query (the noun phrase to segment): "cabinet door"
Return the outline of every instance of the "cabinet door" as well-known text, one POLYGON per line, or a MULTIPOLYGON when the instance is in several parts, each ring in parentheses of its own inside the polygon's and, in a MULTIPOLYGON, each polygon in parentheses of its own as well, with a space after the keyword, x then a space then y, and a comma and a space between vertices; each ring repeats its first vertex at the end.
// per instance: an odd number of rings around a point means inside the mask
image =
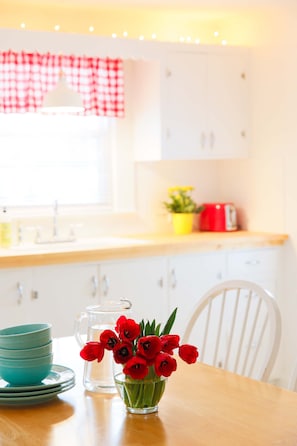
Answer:
POLYGON ((68 336, 74 334, 74 322, 79 312, 83 311, 87 305, 98 304, 97 275, 97 265, 59 265, 33 268, 32 277, 32 293, 30 313, 31 322, 40 322, 44 321, 52 323, 52 332, 54 337, 63 336, 68 336))
POLYGON ((1 309, 0 314, 0 329, 9 326, 24 324, 28 322, 28 311, 29 293, 31 281, 31 270, 26 268, 21 268, 17 269, 0 269, 0 305, 1 309))
POLYGON ((276 296, 279 290, 278 283, 279 285, 280 263, 280 253, 279 248, 267 248, 263 249, 254 249, 228 253, 227 259, 228 279, 232 280, 235 279, 249 280, 254 282, 267 289, 274 295, 276 296))
POLYGON ((247 156, 248 148, 248 82, 248 59, 246 54, 242 51, 234 54, 208 54, 208 75, 207 79, 208 103, 208 128, 207 132, 208 154, 211 157, 221 158, 228 157, 242 157, 247 156))
POLYGON ((204 54, 190 53, 172 53, 168 54, 164 62, 162 71, 161 88, 161 107, 162 139, 163 159, 178 159, 183 160, 199 158, 199 152, 204 150, 206 142, 206 136, 205 131, 206 127, 207 107, 206 87, 207 83, 207 56, 204 54))
POLYGON ((221 253, 213 253, 209 254, 193 254, 176 256, 169 259, 169 291, 170 311, 178 306, 177 316, 175 326, 176 332, 182 336, 186 325, 192 314, 193 309, 198 301, 207 290, 216 284, 225 279, 226 271, 226 265, 225 254, 221 253))
POLYGON ((151 258, 141 258, 130 260, 108 262, 100 264, 100 291, 101 301, 108 300, 113 300, 117 301, 122 298, 132 301, 132 316, 138 321, 145 319, 151 320, 156 319, 156 321, 162 323, 166 321, 168 316, 167 291, 165 282, 166 270, 166 258, 153 257, 151 258))

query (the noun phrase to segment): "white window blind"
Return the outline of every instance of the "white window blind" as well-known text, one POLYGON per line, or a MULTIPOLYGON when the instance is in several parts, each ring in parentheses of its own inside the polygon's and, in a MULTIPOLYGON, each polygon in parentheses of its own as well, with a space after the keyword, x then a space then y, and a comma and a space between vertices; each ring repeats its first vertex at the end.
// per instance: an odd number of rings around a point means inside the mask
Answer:
POLYGON ((113 120, 109 118, 94 116, 76 116, 66 115, 46 116, 38 114, 0 114, 0 204, 10 206, 28 206, 52 204, 55 199, 64 205, 95 204, 103 208, 112 208, 112 163, 111 148, 113 120))

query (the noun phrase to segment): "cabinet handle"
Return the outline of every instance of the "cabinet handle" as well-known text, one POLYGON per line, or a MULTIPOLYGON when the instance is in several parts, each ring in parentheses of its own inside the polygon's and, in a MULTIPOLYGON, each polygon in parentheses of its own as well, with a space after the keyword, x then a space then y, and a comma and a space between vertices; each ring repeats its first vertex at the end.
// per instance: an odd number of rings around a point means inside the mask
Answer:
POLYGON ((163 288, 164 284, 164 281, 162 277, 157 281, 158 286, 161 288, 163 288))
POLYGON ((109 280, 105 274, 102 279, 103 289, 103 295, 106 296, 108 295, 109 289, 109 280))
POLYGON ((168 67, 165 72, 166 78, 168 78, 172 76, 172 72, 168 67))
POLYGON ((31 293, 31 299, 33 300, 37 300, 39 298, 39 294, 37 290, 32 290, 31 293))
POLYGON ((166 140, 169 140, 171 136, 171 133, 169 128, 167 128, 165 134, 166 140))
POLYGON ((213 149, 215 144, 215 137, 214 132, 211 131, 210 134, 210 148, 213 149))
POLYGON ((96 297, 98 289, 98 280, 96 276, 92 276, 92 282, 93 288, 92 293, 92 297, 96 297))
POLYGON ((19 281, 17 284, 18 297, 17 302, 18 306, 19 305, 21 304, 24 296, 24 292, 22 284, 19 281))
POLYGON ((174 269, 172 269, 170 275, 171 273, 171 288, 174 289, 176 288, 177 284, 176 274, 174 269))
POLYGON ((257 265, 261 263, 259 260, 248 260, 244 263, 247 265, 257 265))

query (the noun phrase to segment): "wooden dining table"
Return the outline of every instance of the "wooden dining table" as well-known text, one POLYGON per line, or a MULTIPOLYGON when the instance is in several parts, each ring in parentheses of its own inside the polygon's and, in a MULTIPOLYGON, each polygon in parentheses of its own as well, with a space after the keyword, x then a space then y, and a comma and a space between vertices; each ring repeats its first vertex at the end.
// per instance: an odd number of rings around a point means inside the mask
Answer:
POLYGON ((269 384, 257 381, 200 363, 189 365, 179 360, 177 369, 167 381, 165 392, 160 403, 158 412, 146 415, 129 414, 118 394, 104 394, 88 392, 83 385, 83 372, 84 362, 79 355, 80 348, 73 337, 54 339, 54 363, 68 367, 75 371, 76 384, 72 389, 60 394, 50 401, 42 404, 26 406, 0 406, 0 446, 139 446, 143 445, 158 446, 254 446, 297 446, 297 393, 269 384))

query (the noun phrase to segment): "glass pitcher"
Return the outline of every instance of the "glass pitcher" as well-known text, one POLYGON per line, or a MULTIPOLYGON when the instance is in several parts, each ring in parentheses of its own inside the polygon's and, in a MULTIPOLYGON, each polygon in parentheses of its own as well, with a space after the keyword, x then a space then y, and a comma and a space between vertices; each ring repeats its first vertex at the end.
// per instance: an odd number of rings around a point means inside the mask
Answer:
MULTIPOLYGON (((118 318, 122 315, 130 317, 131 302, 122 298, 119 302, 113 301, 107 301, 99 305, 88 306, 84 312, 80 313, 75 322, 75 337, 81 349, 88 341, 98 341, 102 331, 106 329, 114 330, 118 318)), ((83 383, 86 389, 93 392, 106 393, 116 393, 114 381, 114 372, 113 355, 112 351, 105 350, 102 362, 95 361, 85 361, 84 368, 83 383)))

